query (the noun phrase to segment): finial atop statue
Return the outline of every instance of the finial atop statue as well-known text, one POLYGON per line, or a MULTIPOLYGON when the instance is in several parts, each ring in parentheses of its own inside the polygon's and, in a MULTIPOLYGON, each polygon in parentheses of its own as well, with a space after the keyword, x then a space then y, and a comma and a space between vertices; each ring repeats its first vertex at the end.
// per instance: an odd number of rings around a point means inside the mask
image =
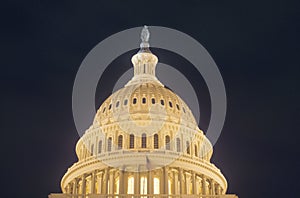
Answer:
POLYGON ((145 52, 150 52, 149 46, 150 48, 149 41, 150 33, 148 29, 148 26, 144 25, 144 26, 141 32, 141 36, 140 37, 142 41, 140 45, 140 49, 141 47, 140 51, 145 52))

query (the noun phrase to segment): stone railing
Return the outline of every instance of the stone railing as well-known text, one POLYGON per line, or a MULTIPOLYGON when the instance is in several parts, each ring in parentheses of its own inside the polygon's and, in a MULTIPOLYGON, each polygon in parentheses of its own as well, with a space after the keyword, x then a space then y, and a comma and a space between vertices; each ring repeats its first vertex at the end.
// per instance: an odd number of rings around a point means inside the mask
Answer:
POLYGON ((218 169, 215 165, 208 161, 198 157, 188 154, 181 152, 172 151, 161 149, 154 150, 148 149, 124 149, 122 150, 117 150, 109 152, 107 152, 91 156, 88 157, 78 162, 74 163, 73 167, 69 168, 70 169, 81 164, 84 164, 89 161, 94 160, 104 161, 109 159, 111 157, 115 157, 119 155, 119 156, 124 157, 124 155, 129 155, 127 156, 134 155, 132 156, 139 155, 145 155, 143 154, 148 152, 149 156, 154 155, 154 156, 161 155, 169 155, 167 156, 175 159, 178 158, 182 158, 191 159, 194 161, 200 162, 209 166, 218 169))
POLYGON ((144 195, 138 194, 106 194, 108 195, 92 194, 83 195, 77 194, 79 195, 67 194, 57 194, 53 193, 48 196, 48 198, 238 198, 238 196, 234 195, 189 195, 176 195, 156 194, 142 194, 144 195))

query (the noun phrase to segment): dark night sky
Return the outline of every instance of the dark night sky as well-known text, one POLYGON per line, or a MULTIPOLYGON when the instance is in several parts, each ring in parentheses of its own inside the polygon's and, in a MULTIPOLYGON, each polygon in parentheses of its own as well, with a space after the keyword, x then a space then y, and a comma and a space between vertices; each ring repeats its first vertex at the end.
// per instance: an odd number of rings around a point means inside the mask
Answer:
MULTIPOLYGON (((1 197, 45 198, 50 192, 60 192, 60 180, 66 170, 76 159, 74 148, 78 137, 72 117, 72 88, 76 73, 83 59, 92 48, 106 37, 125 29, 146 24, 174 28, 186 33, 198 40, 209 52, 219 67, 227 89, 228 107, 226 122, 221 136, 215 147, 213 161, 222 171, 228 180, 230 193, 237 193, 241 198, 274 197, 299 197, 300 162, 299 157, 299 103, 300 95, 299 91, 300 13, 299 1, 259 0, 245 1, 237 0, 217 1, 211 0, 169 1, 165 0, 155 1, 79 1, 75 0, 45 1, 21 1, 11 0, 1 4, 1 29, 0 33, 1 59, 1 131, 2 135, 1 154, 1 197)), ((98 106, 110 93, 110 89, 120 73, 112 72, 116 68, 124 65, 125 70, 130 67, 130 55, 134 52, 128 52, 112 63, 107 72, 107 76, 100 80, 96 101, 98 106)), ((200 103, 203 119, 200 124, 206 129, 209 119, 209 101, 202 80, 193 82, 195 87, 199 87, 198 96, 204 95, 200 103)), ((156 54, 164 61, 179 68, 184 61, 174 54, 157 49, 156 54)), ((185 75, 191 79, 201 78, 187 65, 185 75)))

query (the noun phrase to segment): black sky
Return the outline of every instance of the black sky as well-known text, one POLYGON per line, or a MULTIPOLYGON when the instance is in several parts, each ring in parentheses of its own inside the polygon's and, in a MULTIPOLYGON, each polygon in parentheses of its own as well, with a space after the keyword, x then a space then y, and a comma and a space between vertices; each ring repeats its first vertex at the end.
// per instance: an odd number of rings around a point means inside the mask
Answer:
MULTIPOLYGON (((228 101, 228 108, 225 126, 219 140, 215 146, 213 161, 222 171, 228 180, 230 193, 237 193, 241 198, 272 197, 298 197, 300 169, 299 148, 299 98, 300 10, 299 1, 259 0, 243 1, 239 0, 215 1, 188 0, 184 1, 123 1, 119 0, 95 1, 62 0, 58 1, 21 1, 11 0, 1 3, 0 19, 1 23, 0 39, 1 53, 1 131, 2 135, 1 154, 1 197, 45 198, 50 192, 60 192, 60 180, 66 170, 76 159, 74 148, 78 137, 72 117, 72 88, 76 73, 83 59, 94 46, 107 37, 122 30, 146 24, 174 28, 186 33, 198 40, 209 52, 219 67, 226 86, 228 101)), ((200 106, 203 119, 200 123, 205 130, 209 120, 210 110, 206 87, 198 74, 193 71, 188 62, 171 53, 156 49, 156 53, 161 60, 180 69, 186 63, 185 74, 198 89, 198 97, 203 95, 200 106)), ((96 101, 97 108, 110 93, 114 81, 121 73, 115 73, 113 68, 124 67, 123 71, 130 67, 130 55, 135 52, 128 52, 114 61, 106 72, 107 76, 100 80, 96 101)))

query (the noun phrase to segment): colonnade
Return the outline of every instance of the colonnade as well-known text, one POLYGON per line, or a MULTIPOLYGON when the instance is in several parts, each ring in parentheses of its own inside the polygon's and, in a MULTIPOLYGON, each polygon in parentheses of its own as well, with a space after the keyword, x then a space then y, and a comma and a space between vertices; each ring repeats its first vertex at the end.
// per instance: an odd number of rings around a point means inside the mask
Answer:
POLYGON ((184 170, 183 168, 173 167, 163 167, 163 168, 145 172, 126 172, 128 171, 112 168, 105 168, 104 170, 96 171, 86 174, 72 180, 66 187, 64 193, 71 194, 100 194, 104 195, 109 194, 154 194, 185 195, 219 195, 224 194, 223 190, 220 185, 212 179, 205 176, 205 175, 190 171, 184 170))

